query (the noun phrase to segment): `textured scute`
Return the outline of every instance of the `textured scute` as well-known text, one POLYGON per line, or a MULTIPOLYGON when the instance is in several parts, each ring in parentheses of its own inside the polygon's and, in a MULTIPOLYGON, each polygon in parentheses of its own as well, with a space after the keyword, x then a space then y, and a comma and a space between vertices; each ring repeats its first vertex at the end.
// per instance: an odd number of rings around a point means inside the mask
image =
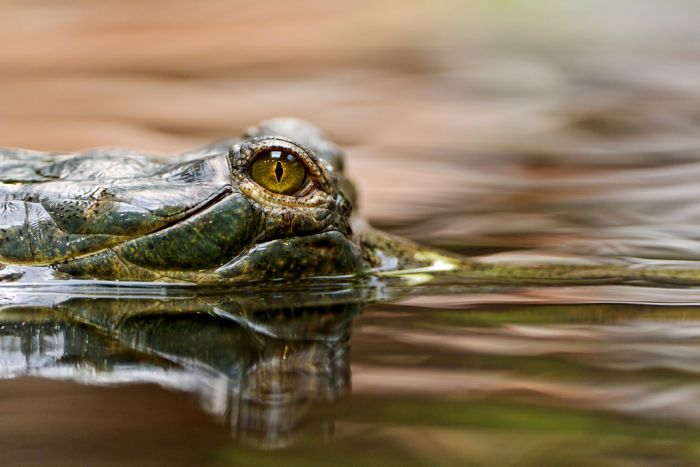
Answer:
POLYGON ((134 173, 127 167, 125 173, 116 167, 114 171, 118 176, 102 179, 97 176, 83 180, 65 179, 53 179, 48 181, 5 184, 0 182, 0 200, 16 200, 42 202, 52 211, 69 211, 58 213, 59 216, 69 215, 86 217, 85 222, 89 223, 93 222, 96 212, 107 213, 110 209, 118 213, 127 212, 130 217, 137 218, 139 213, 145 217, 144 222, 153 222, 155 218, 162 218, 161 223, 167 223, 207 202, 213 197, 217 196, 230 182, 230 172, 225 156, 221 156, 183 164, 161 164, 158 172, 134 173), (77 210, 80 205, 86 209, 77 210))
POLYGON ((291 209, 284 207, 273 207, 267 206, 261 209, 264 236, 258 240, 262 242, 279 238, 292 237, 319 233, 332 228, 348 235, 351 231, 349 219, 351 208, 346 199, 339 195, 333 201, 326 206, 317 208, 291 209))
POLYGON ((60 263, 53 266, 56 270, 74 277, 115 280, 140 281, 157 281, 162 279, 161 275, 154 271, 126 262, 117 255, 113 250, 109 249, 94 254, 63 263, 60 263))
POLYGON ((265 236, 261 241, 265 241, 280 238, 304 235, 312 233, 318 233, 331 224, 334 220, 332 210, 325 208, 304 208, 303 211, 299 210, 292 210, 284 208, 267 208, 262 210, 263 223, 264 225, 263 229, 265 236))
POLYGON ((76 277, 107 278, 115 280, 134 281, 142 281, 185 282, 207 284, 218 283, 239 283, 263 280, 308 277, 353 273, 363 270, 365 266, 360 248, 341 233, 333 231, 314 235, 276 240, 257 245, 240 253, 237 258, 215 270, 201 271, 166 269, 156 269, 131 263, 112 249, 55 266, 57 270, 76 277))
POLYGON ((147 157, 142 155, 134 155, 122 150, 106 150, 102 149, 84 153, 71 157, 64 157, 50 164, 43 166, 36 171, 45 178, 78 181, 128 178, 141 177, 151 174, 163 166, 163 163, 156 160, 151 160, 147 157))
POLYGON ((74 257, 112 245, 124 240, 126 238, 116 235, 90 235, 72 234, 61 229, 41 204, 21 201, 5 201, 0 203, 0 261, 12 263, 35 264, 49 263, 66 258, 74 257))
POLYGON ((332 231, 320 234, 276 240, 258 245, 219 269, 215 272, 225 277, 235 277, 248 280, 261 280, 273 278, 329 275, 356 272, 363 269, 362 255, 361 250, 344 235, 336 231, 332 231))
POLYGON ((0 183, 29 183, 45 181, 50 179, 39 174, 38 171, 41 167, 51 163, 55 159, 54 155, 41 152, 21 149, 0 148, 0 183))
POLYGON ((115 248, 119 256, 133 264, 155 269, 179 269, 183 270, 212 268, 220 265, 229 258, 233 257, 249 244, 255 232, 256 224, 252 208, 246 197, 238 192, 234 192, 204 211, 160 231, 124 243, 115 248))
MULTIPOLYGON (((131 155, 119 156, 119 150, 108 151, 100 150, 73 157, 6 150, 0 150, 0 166, 13 170, 13 181, 9 182, 0 175, 0 261, 30 265, 53 264, 72 260, 163 229, 177 223, 220 199, 223 194, 231 192, 229 167, 225 156, 215 156, 192 162, 165 162, 145 156, 141 158, 131 155)), ((210 247, 206 254, 213 253, 210 247)))
POLYGON ((165 220, 161 217, 154 215, 144 208, 127 203, 103 200, 58 199, 60 200, 44 201, 42 204, 48 213, 60 229, 68 233, 83 234, 104 234, 111 235, 132 236, 151 231, 164 224, 165 220))

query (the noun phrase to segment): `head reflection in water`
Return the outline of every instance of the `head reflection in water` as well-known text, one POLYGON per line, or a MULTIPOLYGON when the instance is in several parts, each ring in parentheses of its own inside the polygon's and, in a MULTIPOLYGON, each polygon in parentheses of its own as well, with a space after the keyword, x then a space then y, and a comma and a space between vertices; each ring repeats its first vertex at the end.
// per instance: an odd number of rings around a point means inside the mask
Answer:
POLYGON ((332 431, 332 422, 325 420, 308 421, 307 414, 315 404, 333 402, 349 389, 348 344, 353 317, 362 309, 358 303, 271 309, 259 301, 228 296, 183 299, 123 298, 86 299, 77 297, 30 307, 0 309, 0 378, 10 378, 25 375, 72 380, 86 384, 156 383, 168 388, 195 394, 202 408, 229 426, 233 437, 261 448, 283 447, 293 442, 297 433, 313 430, 324 436, 332 431))

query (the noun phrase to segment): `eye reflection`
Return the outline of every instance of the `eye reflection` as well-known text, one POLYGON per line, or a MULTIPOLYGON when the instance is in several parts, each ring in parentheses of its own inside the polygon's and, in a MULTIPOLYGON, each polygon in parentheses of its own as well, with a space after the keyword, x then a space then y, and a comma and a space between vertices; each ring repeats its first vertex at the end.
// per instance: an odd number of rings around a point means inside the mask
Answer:
POLYGON ((296 156, 289 152, 282 150, 270 150, 262 153, 253 161, 250 172, 253 180, 266 189, 274 193, 286 195, 291 195, 297 192, 303 186, 307 176, 307 171, 305 166, 296 156))

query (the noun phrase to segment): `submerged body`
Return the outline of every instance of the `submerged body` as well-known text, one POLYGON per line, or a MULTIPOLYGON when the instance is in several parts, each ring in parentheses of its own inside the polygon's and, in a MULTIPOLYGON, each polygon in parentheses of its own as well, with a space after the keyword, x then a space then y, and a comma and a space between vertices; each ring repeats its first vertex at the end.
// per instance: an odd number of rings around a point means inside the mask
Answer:
POLYGON ((342 274, 428 265, 430 260, 421 259, 420 250, 407 242, 385 236, 350 220, 355 191, 343 176, 342 152, 311 124, 293 119, 274 119, 249 130, 243 138, 218 142, 198 150, 171 157, 149 156, 123 150, 95 150, 73 155, 52 154, 18 150, 0 150, 0 267, 5 280, 16 280, 29 270, 47 270, 53 279, 81 278, 111 280, 218 283, 342 274))

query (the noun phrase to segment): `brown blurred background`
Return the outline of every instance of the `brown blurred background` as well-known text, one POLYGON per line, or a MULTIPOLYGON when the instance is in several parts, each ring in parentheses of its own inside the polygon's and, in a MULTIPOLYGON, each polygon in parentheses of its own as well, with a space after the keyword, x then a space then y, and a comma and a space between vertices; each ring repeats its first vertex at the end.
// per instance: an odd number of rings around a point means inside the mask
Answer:
MULTIPOLYGON (((318 123, 350 152, 349 172, 360 186, 362 212, 378 225, 418 239, 460 249, 466 235, 475 242, 488 243, 499 234, 512 234, 508 240, 570 224, 572 220, 522 214, 547 195, 560 196, 572 176, 590 175, 611 162, 620 165, 652 152, 698 148, 700 78, 699 4, 688 0, 557 1, 479 0, 387 0, 369 1, 305 0, 289 2, 211 0, 199 2, 126 0, 121 2, 8 0, 0 1, 0 145, 70 151, 93 146, 127 146, 162 152, 182 151, 213 139, 234 134, 265 117, 293 115, 318 123)), ((599 185, 578 186, 575 192, 600 191, 599 185)), ((542 235, 523 246, 543 243, 542 235)))

